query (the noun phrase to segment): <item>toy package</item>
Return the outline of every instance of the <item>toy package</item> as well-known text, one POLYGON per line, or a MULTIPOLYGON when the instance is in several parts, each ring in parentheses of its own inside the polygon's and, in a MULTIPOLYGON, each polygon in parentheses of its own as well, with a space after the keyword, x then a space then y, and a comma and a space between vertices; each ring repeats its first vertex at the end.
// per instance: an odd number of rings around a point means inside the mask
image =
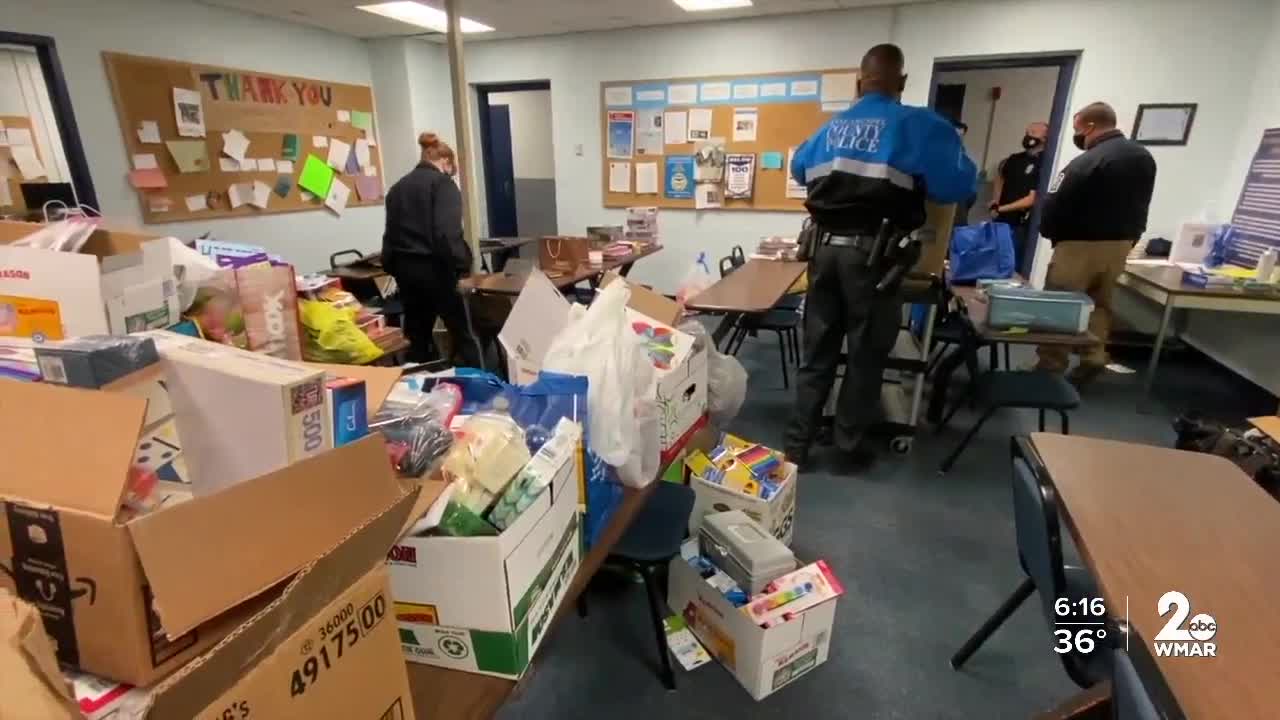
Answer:
POLYGON ((248 350, 249 346, 244 314, 240 301, 234 270, 227 269, 214 273, 198 287, 194 301, 187 312, 187 317, 196 323, 204 339, 248 350))
POLYGON ((253 350, 287 360, 302 360, 295 278, 292 266, 272 265, 266 261, 235 268, 234 272, 249 348, 253 350))
POLYGON ((741 611, 745 613, 757 624, 765 629, 791 620, 795 615, 826 601, 833 599, 843 594, 844 588, 824 561, 820 560, 772 581, 765 589, 765 593, 754 597, 741 611))
POLYGON ((695 450, 689 453, 685 462, 693 474, 705 480, 737 491, 744 494, 768 500, 778 492, 787 478, 782 456, 765 446, 747 441, 726 433, 717 447, 707 453, 695 450))

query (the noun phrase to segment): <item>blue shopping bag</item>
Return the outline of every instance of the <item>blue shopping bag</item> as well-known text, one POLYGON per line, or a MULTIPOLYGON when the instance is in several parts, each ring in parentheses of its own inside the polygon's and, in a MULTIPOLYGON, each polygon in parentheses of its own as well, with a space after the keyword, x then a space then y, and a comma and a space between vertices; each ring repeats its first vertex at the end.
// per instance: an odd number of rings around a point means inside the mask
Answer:
POLYGON ((971 284, 980 279, 1006 279, 1012 277, 1016 271, 1012 227, 1005 223, 985 222, 978 225, 961 226, 954 229, 950 247, 950 282, 954 284, 971 284))
POLYGON ((593 545, 623 498, 623 489, 610 467, 592 451, 588 428, 588 379, 584 376, 569 375, 543 371, 536 382, 523 386, 512 385, 487 372, 459 368, 455 377, 440 377, 438 381, 454 383, 462 389, 463 401, 460 414, 473 414, 493 407, 494 400, 501 396, 505 399, 509 414, 529 435, 543 432, 549 435, 561 417, 579 422, 583 429, 583 456, 579 465, 578 487, 585 488, 587 503, 583 524, 585 541, 588 548, 593 545))

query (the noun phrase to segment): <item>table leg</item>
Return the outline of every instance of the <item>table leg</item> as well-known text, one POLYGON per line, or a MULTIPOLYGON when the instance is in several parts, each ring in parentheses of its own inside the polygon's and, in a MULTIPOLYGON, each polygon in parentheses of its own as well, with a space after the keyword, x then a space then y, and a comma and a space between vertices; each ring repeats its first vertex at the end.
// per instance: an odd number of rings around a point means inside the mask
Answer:
POLYGON ((938 363, 933 374, 931 391, 926 416, 927 422, 937 426, 942 420, 947 400, 951 378, 956 369, 965 363, 968 350, 962 345, 953 350, 938 363))
POLYGON ((631 270, 635 263, 634 261, 623 265, 619 267, 619 274, 624 278, 628 276, 631 270))
POLYGON ((1139 412, 1145 414, 1148 410, 1160 356, 1174 308, 1171 297, 1166 300, 1162 314, 1161 320, 1152 351, 1144 381, 1143 393, 1139 405, 1139 412))

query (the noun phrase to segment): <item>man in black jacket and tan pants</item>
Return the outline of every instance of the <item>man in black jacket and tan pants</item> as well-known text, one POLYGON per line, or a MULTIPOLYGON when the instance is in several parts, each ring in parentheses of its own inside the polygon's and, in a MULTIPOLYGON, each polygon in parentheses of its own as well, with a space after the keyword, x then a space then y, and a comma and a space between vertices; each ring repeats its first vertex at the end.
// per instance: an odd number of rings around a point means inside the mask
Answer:
MULTIPOLYGON (((1053 242, 1054 249, 1045 284, 1046 289, 1078 291, 1088 294, 1095 304, 1088 329, 1100 342, 1080 350, 1081 362, 1068 378, 1079 387, 1098 377, 1109 362, 1106 346, 1110 334, 1112 318, 1112 295, 1118 277, 1124 271, 1126 258, 1146 228, 1156 173, 1156 162, 1142 145, 1127 139, 1117 127, 1116 113, 1108 104, 1098 102, 1087 106, 1074 115, 1074 143, 1085 152, 1074 159, 1051 181, 1039 231, 1053 242)), ((1069 365, 1068 349, 1062 346, 1039 346, 1037 369, 1064 373, 1069 365)))

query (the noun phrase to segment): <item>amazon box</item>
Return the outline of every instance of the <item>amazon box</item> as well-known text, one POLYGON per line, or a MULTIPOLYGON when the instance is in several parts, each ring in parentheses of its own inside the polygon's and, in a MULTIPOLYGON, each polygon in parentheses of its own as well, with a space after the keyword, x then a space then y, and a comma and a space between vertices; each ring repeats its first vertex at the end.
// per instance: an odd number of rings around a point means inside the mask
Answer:
POLYGON ((387 571, 372 557, 393 541, 401 512, 387 513, 329 555, 302 571, 268 608, 240 626, 231 638, 193 661, 155 687, 137 688, 82 675, 72 677, 76 698, 91 720, 165 720, 172 718, 344 718, 414 720, 408 680, 391 605, 387 571))
POLYGON ((259 608, 240 605, 278 586, 339 544, 361 525, 406 495, 388 465, 381 437, 370 437, 246 480, 207 496, 169 502, 143 515, 122 508, 149 400, 120 389, 89 390, 44 384, 0 383, 0 454, 6 466, 0 480, 0 583, 38 608, 61 663, 109 679, 147 686, 175 671, 219 642, 259 608))

